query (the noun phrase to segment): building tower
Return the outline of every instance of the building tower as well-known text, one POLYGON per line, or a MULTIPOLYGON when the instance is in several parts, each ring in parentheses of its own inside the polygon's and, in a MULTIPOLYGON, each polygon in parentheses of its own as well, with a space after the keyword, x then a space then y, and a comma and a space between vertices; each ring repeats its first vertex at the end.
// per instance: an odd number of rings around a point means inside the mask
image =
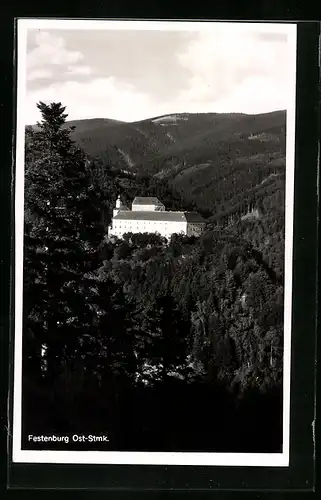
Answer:
POLYGON ((119 212, 121 208, 121 204, 120 195, 118 195, 118 197, 116 201, 115 208, 113 210, 113 217, 115 217, 119 212))

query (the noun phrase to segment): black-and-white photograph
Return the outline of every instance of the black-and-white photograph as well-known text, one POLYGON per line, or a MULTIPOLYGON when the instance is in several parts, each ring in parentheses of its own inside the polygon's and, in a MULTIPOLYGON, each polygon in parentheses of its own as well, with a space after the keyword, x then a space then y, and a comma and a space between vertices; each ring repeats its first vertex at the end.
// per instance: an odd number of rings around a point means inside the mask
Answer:
POLYGON ((26 462, 194 465, 288 465, 289 449, 293 207, 295 121, 296 25, 283 23, 53 20, 22 19, 18 21, 17 107, 15 219, 15 296, 13 461, 26 462))

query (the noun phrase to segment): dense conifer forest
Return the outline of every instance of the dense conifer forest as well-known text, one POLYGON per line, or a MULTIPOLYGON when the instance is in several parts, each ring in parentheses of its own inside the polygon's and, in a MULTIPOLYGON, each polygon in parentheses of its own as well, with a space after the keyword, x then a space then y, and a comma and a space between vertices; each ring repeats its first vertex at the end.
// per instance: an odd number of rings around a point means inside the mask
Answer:
POLYGON ((26 447, 28 434, 51 433, 108 433, 110 441, 103 449, 150 451, 195 451, 276 452, 281 450, 282 438, 283 305, 284 259, 285 113, 281 112, 254 117, 243 115, 175 115, 132 124, 103 120, 68 122, 64 107, 59 103, 38 103, 43 119, 37 127, 27 127, 25 155, 25 225, 23 371, 23 439, 26 447), (157 196, 169 210, 198 210, 206 219, 206 230, 199 239, 174 234, 169 243, 156 234, 126 234, 123 240, 108 241, 105 234, 118 193, 127 204, 136 196, 157 196))

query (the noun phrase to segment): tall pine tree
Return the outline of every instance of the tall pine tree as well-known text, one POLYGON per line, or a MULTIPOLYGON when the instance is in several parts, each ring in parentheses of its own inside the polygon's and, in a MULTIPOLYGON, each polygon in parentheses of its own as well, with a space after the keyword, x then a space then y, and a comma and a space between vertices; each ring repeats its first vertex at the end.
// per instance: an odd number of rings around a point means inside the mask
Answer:
POLYGON ((37 105, 43 118, 37 125, 37 129, 28 128, 26 132, 25 163, 25 250, 24 273, 24 351, 25 373, 37 378, 43 376, 45 366, 45 378, 49 381, 55 380, 59 373, 78 356, 78 346, 82 336, 90 330, 95 312, 91 305, 91 298, 94 292, 89 274, 98 267, 99 246, 104 237, 104 229, 102 221, 104 202, 102 193, 93 180, 90 170, 90 164, 85 154, 71 138, 72 129, 66 125, 65 107, 58 103, 45 104, 41 102, 37 105))

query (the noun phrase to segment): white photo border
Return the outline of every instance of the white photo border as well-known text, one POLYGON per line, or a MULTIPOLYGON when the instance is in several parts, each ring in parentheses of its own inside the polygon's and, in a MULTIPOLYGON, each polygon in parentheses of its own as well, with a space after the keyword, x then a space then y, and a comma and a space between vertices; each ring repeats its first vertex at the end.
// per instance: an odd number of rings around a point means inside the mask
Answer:
POLYGON ((143 21, 40 19, 17 19, 17 112, 16 137, 15 198, 15 282, 14 301, 15 305, 14 352, 12 451, 12 461, 16 463, 71 464, 173 465, 188 466, 226 466, 289 467, 290 429, 290 400, 291 354, 292 304, 293 241, 295 142, 296 62, 297 24, 293 22, 287 23, 264 22, 248 24, 259 24, 261 29, 265 25, 284 32, 286 25, 288 36, 288 57, 291 62, 291 72, 289 76, 288 101, 286 112, 286 201, 285 224, 285 278, 284 307, 284 346, 283 369, 283 444, 281 453, 232 453, 148 452, 82 451, 21 450, 22 426, 22 328, 23 287, 24 181, 24 158, 25 136, 24 107, 26 100, 27 35, 28 29, 127 30, 155 30, 178 31, 211 30, 214 23, 239 24, 239 22, 223 21, 208 22, 180 21, 143 21))

